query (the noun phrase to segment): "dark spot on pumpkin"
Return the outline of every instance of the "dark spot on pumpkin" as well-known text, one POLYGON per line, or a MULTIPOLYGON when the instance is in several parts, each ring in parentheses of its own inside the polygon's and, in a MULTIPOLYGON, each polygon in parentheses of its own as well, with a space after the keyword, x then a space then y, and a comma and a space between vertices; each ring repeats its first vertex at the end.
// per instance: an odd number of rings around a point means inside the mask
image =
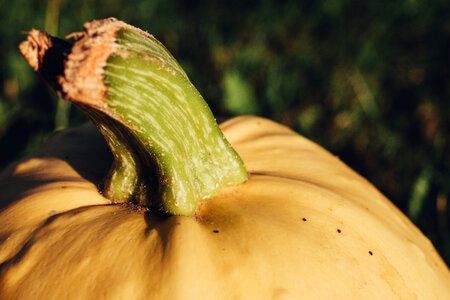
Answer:
POLYGON ((306 222, 308 220, 306 218, 302 218, 302 221, 306 222))
POLYGON ((219 230, 213 230, 214 233, 219 233, 219 230))
POLYGON ((341 233, 341 230, 339 229, 336 230, 338 231, 336 232, 341 233))
POLYGON ((371 251, 368 252, 372 257, 373 253, 372 251, 371 251))
POLYGON ((62 189, 66 189, 68 187, 66 186, 61 186, 62 189))

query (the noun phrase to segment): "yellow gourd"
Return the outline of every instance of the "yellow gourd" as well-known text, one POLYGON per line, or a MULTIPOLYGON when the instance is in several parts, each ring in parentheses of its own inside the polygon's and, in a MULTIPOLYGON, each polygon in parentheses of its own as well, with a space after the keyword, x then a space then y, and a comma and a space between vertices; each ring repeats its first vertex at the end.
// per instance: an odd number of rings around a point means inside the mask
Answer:
POLYGON ((0 294, 2 299, 450 299, 450 272, 431 244, 413 224, 369 183, 324 149, 277 123, 256 117, 238 117, 221 125, 224 134, 243 159, 250 176, 245 184, 223 189, 212 199, 201 204, 193 217, 178 216, 162 217, 151 211, 124 204, 112 204, 97 191, 97 185, 108 169, 112 158, 101 137, 92 127, 86 126, 60 134, 38 153, 9 168, 0 178, 0 197, 3 210, 0 214, 0 294))
POLYGON ((218 127, 211 112, 182 69, 166 49, 151 35, 115 19, 87 22, 85 31, 73 45, 33 29, 20 48, 30 64, 56 91, 82 108, 107 140, 110 151, 98 131, 91 125, 65 131, 53 138, 38 152, 9 167, 0 177, 0 299, 6 299, 262 299, 450 299, 450 272, 429 241, 400 211, 369 183, 324 149, 281 125, 266 119, 246 116, 229 120, 218 127))

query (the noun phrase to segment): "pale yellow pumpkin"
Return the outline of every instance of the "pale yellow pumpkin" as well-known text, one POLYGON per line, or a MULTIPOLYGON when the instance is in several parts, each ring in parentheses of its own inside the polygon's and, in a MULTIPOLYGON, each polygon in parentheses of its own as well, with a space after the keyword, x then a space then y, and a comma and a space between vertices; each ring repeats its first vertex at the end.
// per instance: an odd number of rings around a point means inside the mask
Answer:
POLYGON ((0 298, 7 299, 450 299, 450 272, 430 242, 400 211, 369 183, 324 149, 281 125, 257 117, 241 117, 227 121, 221 126, 227 138, 243 159, 251 178, 245 184, 224 189, 217 196, 201 205, 193 217, 172 216, 164 218, 130 205, 113 205, 98 192, 98 185, 110 166, 111 157, 101 136, 90 126, 68 131, 55 138, 36 154, 9 168, 0 178, 0 198, 3 209, 0 215, 0 298))

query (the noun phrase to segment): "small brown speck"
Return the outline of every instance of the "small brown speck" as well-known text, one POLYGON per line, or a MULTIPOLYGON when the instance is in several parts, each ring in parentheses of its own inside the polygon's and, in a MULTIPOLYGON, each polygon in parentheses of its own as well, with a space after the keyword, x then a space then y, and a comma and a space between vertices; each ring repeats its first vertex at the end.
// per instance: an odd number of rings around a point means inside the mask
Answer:
POLYGON ((338 231, 336 232, 341 233, 341 230, 339 229, 336 230, 338 231))
POLYGON ((306 222, 308 220, 306 218, 302 218, 302 221, 306 222))
POLYGON ((219 233, 219 230, 213 230, 214 233, 219 233))
POLYGON ((372 257, 373 253, 372 251, 371 251, 368 252, 372 257))

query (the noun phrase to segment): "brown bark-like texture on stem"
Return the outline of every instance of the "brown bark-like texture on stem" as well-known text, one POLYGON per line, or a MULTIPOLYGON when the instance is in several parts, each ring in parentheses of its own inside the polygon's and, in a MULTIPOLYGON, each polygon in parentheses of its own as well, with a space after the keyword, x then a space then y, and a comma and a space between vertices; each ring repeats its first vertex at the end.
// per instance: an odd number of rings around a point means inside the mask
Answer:
POLYGON ((85 32, 76 33, 77 42, 73 45, 61 39, 50 36, 44 32, 33 29, 28 35, 28 39, 19 45, 20 50, 30 65, 59 94, 63 97, 76 103, 99 107, 104 106, 104 95, 106 88, 103 82, 102 76, 106 61, 113 51, 116 33, 121 29, 131 29, 149 38, 154 39, 149 33, 113 18, 91 21, 84 25, 85 32))
POLYGON ((66 41, 50 36, 43 32, 33 29, 29 33, 26 41, 22 42, 19 46, 21 52, 34 70, 39 73, 43 80, 47 82, 54 90, 63 95, 63 93, 59 78, 64 77, 64 65, 68 55, 70 54, 72 45, 66 41))
POLYGON ((114 41, 114 36, 121 22, 111 18, 86 23, 84 32, 78 35, 79 40, 73 46, 69 43, 63 40, 50 36, 45 33, 34 29, 29 33, 27 41, 22 42, 19 47, 22 53, 34 70, 38 72, 44 80, 52 86, 59 94, 65 98, 78 103, 97 106, 102 105, 105 89, 101 76, 103 67, 106 65, 106 60, 111 53, 111 48, 114 41))

